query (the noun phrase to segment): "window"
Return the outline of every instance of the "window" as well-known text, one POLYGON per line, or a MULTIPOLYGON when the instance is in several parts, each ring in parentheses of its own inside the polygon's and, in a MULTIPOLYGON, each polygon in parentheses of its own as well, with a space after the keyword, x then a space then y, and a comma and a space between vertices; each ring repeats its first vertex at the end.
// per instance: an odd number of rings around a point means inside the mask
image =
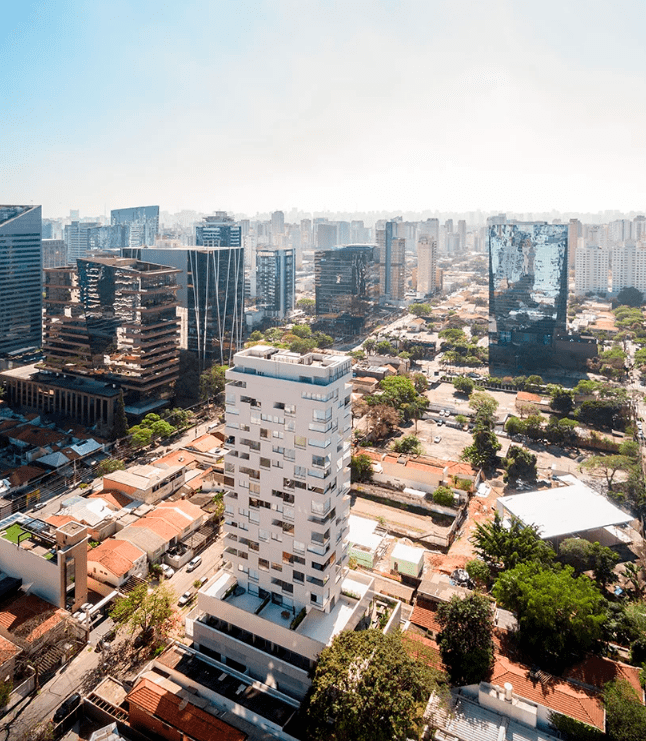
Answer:
POLYGON ((259 528, 258 533, 259 540, 264 541, 268 541, 269 539, 269 532, 265 530, 259 528))
POLYGON ((259 557, 258 562, 258 568, 261 570, 265 571, 269 571, 269 561, 265 559, 259 557))
POLYGON ((260 458, 260 466, 264 468, 270 468, 271 466, 271 462, 269 458, 261 457, 260 458))
POLYGON ((269 439, 269 430, 265 428, 261 428, 260 431, 260 435, 261 439, 269 439))
POLYGON ((284 432, 278 430, 274 430, 273 432, 272 430, 272 436, 273 438, 282 439, 284 438, 284 432))
POLYGON ((301 478, 305 478, 306 474, 306 468, 301 466, 295 466, 294 469, 294 476, 297 477, 301 478))
POLYGON ((275 459, 277 460, 273 460, 272 463, 273 467, 275 467, 281 469, 283 468, 283 463, 281 460, 275 459))
POLYGON ((293 420, 289 420, 285 422, 285 429, 290 432, 294 432, 295 430, 295 423, 293 420))
POLYGON ((294 571, 293 574, 293 580, 302 584, 304 583, 304 574, 300 572, 294 571))
POLYGON ((305 544, 301 542, 297 541, 293 541, 293 548, 294 552, 301 553, 305 553, 305 544))
POLYGON ((332 416, 332 408, 328 408, 323 410, 313 410, 312 417, 313 421, 320 422, 326 422, 330 420, 332 416))
POLYGON ((294 443, 295 447, 304 448, 306 447, 307 442, 307 438, 304 436, 295 436, 294 439, 294 443))
POLYGON ((279 572, 282 572, 283 569, 281 564, 276 563, 272 562, 271 565, 271 569, 275 570, 279 572))

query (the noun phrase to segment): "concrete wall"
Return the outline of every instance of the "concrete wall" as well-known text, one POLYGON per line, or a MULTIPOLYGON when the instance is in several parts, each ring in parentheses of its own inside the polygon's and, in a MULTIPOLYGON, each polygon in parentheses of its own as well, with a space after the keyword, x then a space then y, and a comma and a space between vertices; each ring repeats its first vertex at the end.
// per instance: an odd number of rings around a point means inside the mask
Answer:
POLYGON ((59 572, 59 564, 36 555, 12 543, 4 538, 0 538, 0 569, 10 576, 22 579, 23 588, 58 607, 64 607, 65 600, 64 593, 61 593, 61 578, 59 572))

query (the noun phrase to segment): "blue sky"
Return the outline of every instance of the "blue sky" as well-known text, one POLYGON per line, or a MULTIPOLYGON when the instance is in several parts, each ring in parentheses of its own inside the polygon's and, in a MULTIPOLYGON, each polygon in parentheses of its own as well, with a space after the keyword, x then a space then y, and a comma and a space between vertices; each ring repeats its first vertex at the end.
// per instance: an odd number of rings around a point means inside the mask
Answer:
POLYGON ((357 210, 396 209, 536 211, 646 210, 645 140, 646 102, 646 55, 642 38, 646 11, 644 2, 488 0, 185 0, 178 2, 57 0, 30 2, 4 3, 0 32, 0 202, 42 202, 45 216, 65 215, 72 207, 89 216, 122 206, 155 203, 169 212, 185 208, 253 213, 281 208, 357 210))

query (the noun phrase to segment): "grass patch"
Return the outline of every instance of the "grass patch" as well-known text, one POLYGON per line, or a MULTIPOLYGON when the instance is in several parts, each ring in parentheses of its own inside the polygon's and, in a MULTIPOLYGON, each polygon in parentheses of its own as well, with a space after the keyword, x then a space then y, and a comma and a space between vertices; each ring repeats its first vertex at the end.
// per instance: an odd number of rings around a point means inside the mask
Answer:
POLYGON ((16 545, 18 543, 18 539, 22 534, 26 532, 21 528, 19 524, 14 523, 3 533, 3 537, 16 545))

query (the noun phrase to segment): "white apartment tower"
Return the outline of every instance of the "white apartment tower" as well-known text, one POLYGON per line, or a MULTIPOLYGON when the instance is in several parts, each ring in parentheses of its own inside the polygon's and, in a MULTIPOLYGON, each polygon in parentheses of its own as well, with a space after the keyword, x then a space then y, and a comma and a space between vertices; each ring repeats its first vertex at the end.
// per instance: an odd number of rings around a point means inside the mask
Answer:
POLYGON ((417 290, 420 294, 425 295, 434 293, 436 289, 437 251, 437 243, 435 239, 428 235, 421 235, 418 240, 417 290))
POLYGON ((581 245, 576 248, 575 267, 575 295, 583 295, 589 292, 598 293, 607 293, 609 280, 609 255, 608 250, 595 245, 584 246, 580 239, 581 245))
POLYGON ((349 515, 351 401, 351 361, 347 356, 287 353, 272 347, 256 346, 235 355, 235 365, 227 371, 226 402, 227 431, 231 436, 225 466, 230 488, 225 498, 225 559, 230 561, 240 583, 252 594, 264 589, 276 601, 298 612, 304 605, 328 612, 339 598, 346 555, 344 539, 349 515))

